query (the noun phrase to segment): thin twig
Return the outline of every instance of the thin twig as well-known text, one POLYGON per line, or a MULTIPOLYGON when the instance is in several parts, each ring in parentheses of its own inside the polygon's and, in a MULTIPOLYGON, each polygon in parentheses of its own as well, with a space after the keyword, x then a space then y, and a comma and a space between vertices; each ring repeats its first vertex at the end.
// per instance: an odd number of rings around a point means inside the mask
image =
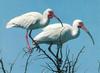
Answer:
POLYGON ((1 67, 1 68, 3 72, 4 73, 6 73, 6 71, 4 67, 4 65, 2 59, 0 59, 1 67))
POLYGON ((75 70, 74 69, 78 61, 80 55, 85 47, 83 45, 83 47, 78 54, 74 63, 72 69, 72 73, 74 73, 75 70))
POLYGON ((15 64, 15 63, 22 52, 22 51, 18 53, 20 54, 18 54, 13 62, 12 64, 11 62, 10 71, 9 73, 11 73, 13 68, 15 64))
POLYGON ((31 55, 30 53, 26 61, 25 69, 24 73, 27 73, 28 63, 29 65, 29 60, 31 56, 31 55))
POLYGON ((67 54, 67 48, 66 50, 66 57, 64 63, 62 67, 62 71, 63 70, 65 66, 67 61, 69 62, 69 58, 68 58, 70 51, 69 49, 67 54))
POLYGON ((50 44, 50 46, 48 48, 49 52, 56 58, 57 58, 55 54, 52 52, 51 48, 52 44, 50 44))
POLYGON ((55 72, 55 70, 47 63, 46 63, 49 68, 49 70, 52 70, 50 71, 55 72))

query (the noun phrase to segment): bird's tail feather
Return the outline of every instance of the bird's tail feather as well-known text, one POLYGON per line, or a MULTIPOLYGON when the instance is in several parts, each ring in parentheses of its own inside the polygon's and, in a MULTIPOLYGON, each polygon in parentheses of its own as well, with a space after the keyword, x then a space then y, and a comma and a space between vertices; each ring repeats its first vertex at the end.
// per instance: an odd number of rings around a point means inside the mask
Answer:
POLYGON ((11 28, 16 26, 13 24, 8 24, 7 23, 6 28, 11 28))

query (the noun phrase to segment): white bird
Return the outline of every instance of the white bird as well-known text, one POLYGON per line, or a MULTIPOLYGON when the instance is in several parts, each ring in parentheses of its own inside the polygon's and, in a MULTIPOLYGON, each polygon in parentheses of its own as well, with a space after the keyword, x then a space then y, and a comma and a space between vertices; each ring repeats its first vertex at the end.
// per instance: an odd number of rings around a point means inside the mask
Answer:
POLYGON ((63 27, 60 26, 60 23, 56 23, 51 25, 49 25, 43 29, 43 31, 34 37, 34 41, 35 39, 36 43, 41 44, 55 44, 59 47, 62 47, 63 43, 64 43, 70 40, 74 39, 78 37, 80 33, 80 29, 83 29, 86 33, 87 31, 87 33, 90 37, 92 40, 93 44, 94 44, 94 40, 92 36, 85 26, 84 27, 84 22, 83 24, 82 20, 77 19, 76 21, 75 19, 72 26, 68 24, 64 23, 63 22, 63 27))
POLYGON ((6 28, 18 27, 22 28, 27 29, 26 38, 26 40, 28 45, 29 51, 31 49, 29 44, 28 37, 29 34, 29 38, 30 37, 32 41, 34 41, 31 36, 31 33, 33 29, 36 29, 44 27, 48 25, 50 21, 50 19, 54 17, 62 24, 61 20, 54 14, 53 10, 48 8, 49 9, 47 9, 42 13, 44 14, 42 14, 38 12, 30 12, 16 17, 10 20, 7 24, 6 28), (29 31, 30 29, 30 33, 29 31))

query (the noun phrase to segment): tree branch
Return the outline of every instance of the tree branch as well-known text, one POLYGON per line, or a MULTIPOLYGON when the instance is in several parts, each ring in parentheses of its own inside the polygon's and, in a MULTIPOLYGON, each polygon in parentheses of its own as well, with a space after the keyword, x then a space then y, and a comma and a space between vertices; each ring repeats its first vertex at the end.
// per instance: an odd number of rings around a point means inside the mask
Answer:
POLYGON ((75 70, 74 70, 77 63, 80 55, 85 47, 84 45, 83 47, 78 54, 74 63, 72 67, 72 73, 74 73, 75 70))
POLYGON ((29 60, 31 56, 31 55, 30 53, 26 61, 25 69, 24 73, 27 73, 28 63, 29 65, 29 60))
POLYGON ((1 68, 3 72, 4 73, 6 73, 6 71, 4 67, 4 65, 2 59, 0 59, 1 67, 1 68))

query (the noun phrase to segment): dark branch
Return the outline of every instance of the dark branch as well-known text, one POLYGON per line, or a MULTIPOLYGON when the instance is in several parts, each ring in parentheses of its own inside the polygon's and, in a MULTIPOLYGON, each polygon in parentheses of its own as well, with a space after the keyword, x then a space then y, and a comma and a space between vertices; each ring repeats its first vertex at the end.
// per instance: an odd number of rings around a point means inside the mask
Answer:
POLYGON ((48 48, 49 52, 56 58, 57 58, 55 54, 52 52, 51 48, 52 44, 50 44, 50 46, 48 48))
POLYGON ((29 60, 31 56, 31 55, 30 53, 26 61, 25 69, 24 73, 27 73, 28 63, 29 65, 29 60))
POLYGON ((3 72, 4 73, 6 73, 6 71, 4 67, 4 65, 2 59, 0 59, 1 67, 1 68, 3 72))

